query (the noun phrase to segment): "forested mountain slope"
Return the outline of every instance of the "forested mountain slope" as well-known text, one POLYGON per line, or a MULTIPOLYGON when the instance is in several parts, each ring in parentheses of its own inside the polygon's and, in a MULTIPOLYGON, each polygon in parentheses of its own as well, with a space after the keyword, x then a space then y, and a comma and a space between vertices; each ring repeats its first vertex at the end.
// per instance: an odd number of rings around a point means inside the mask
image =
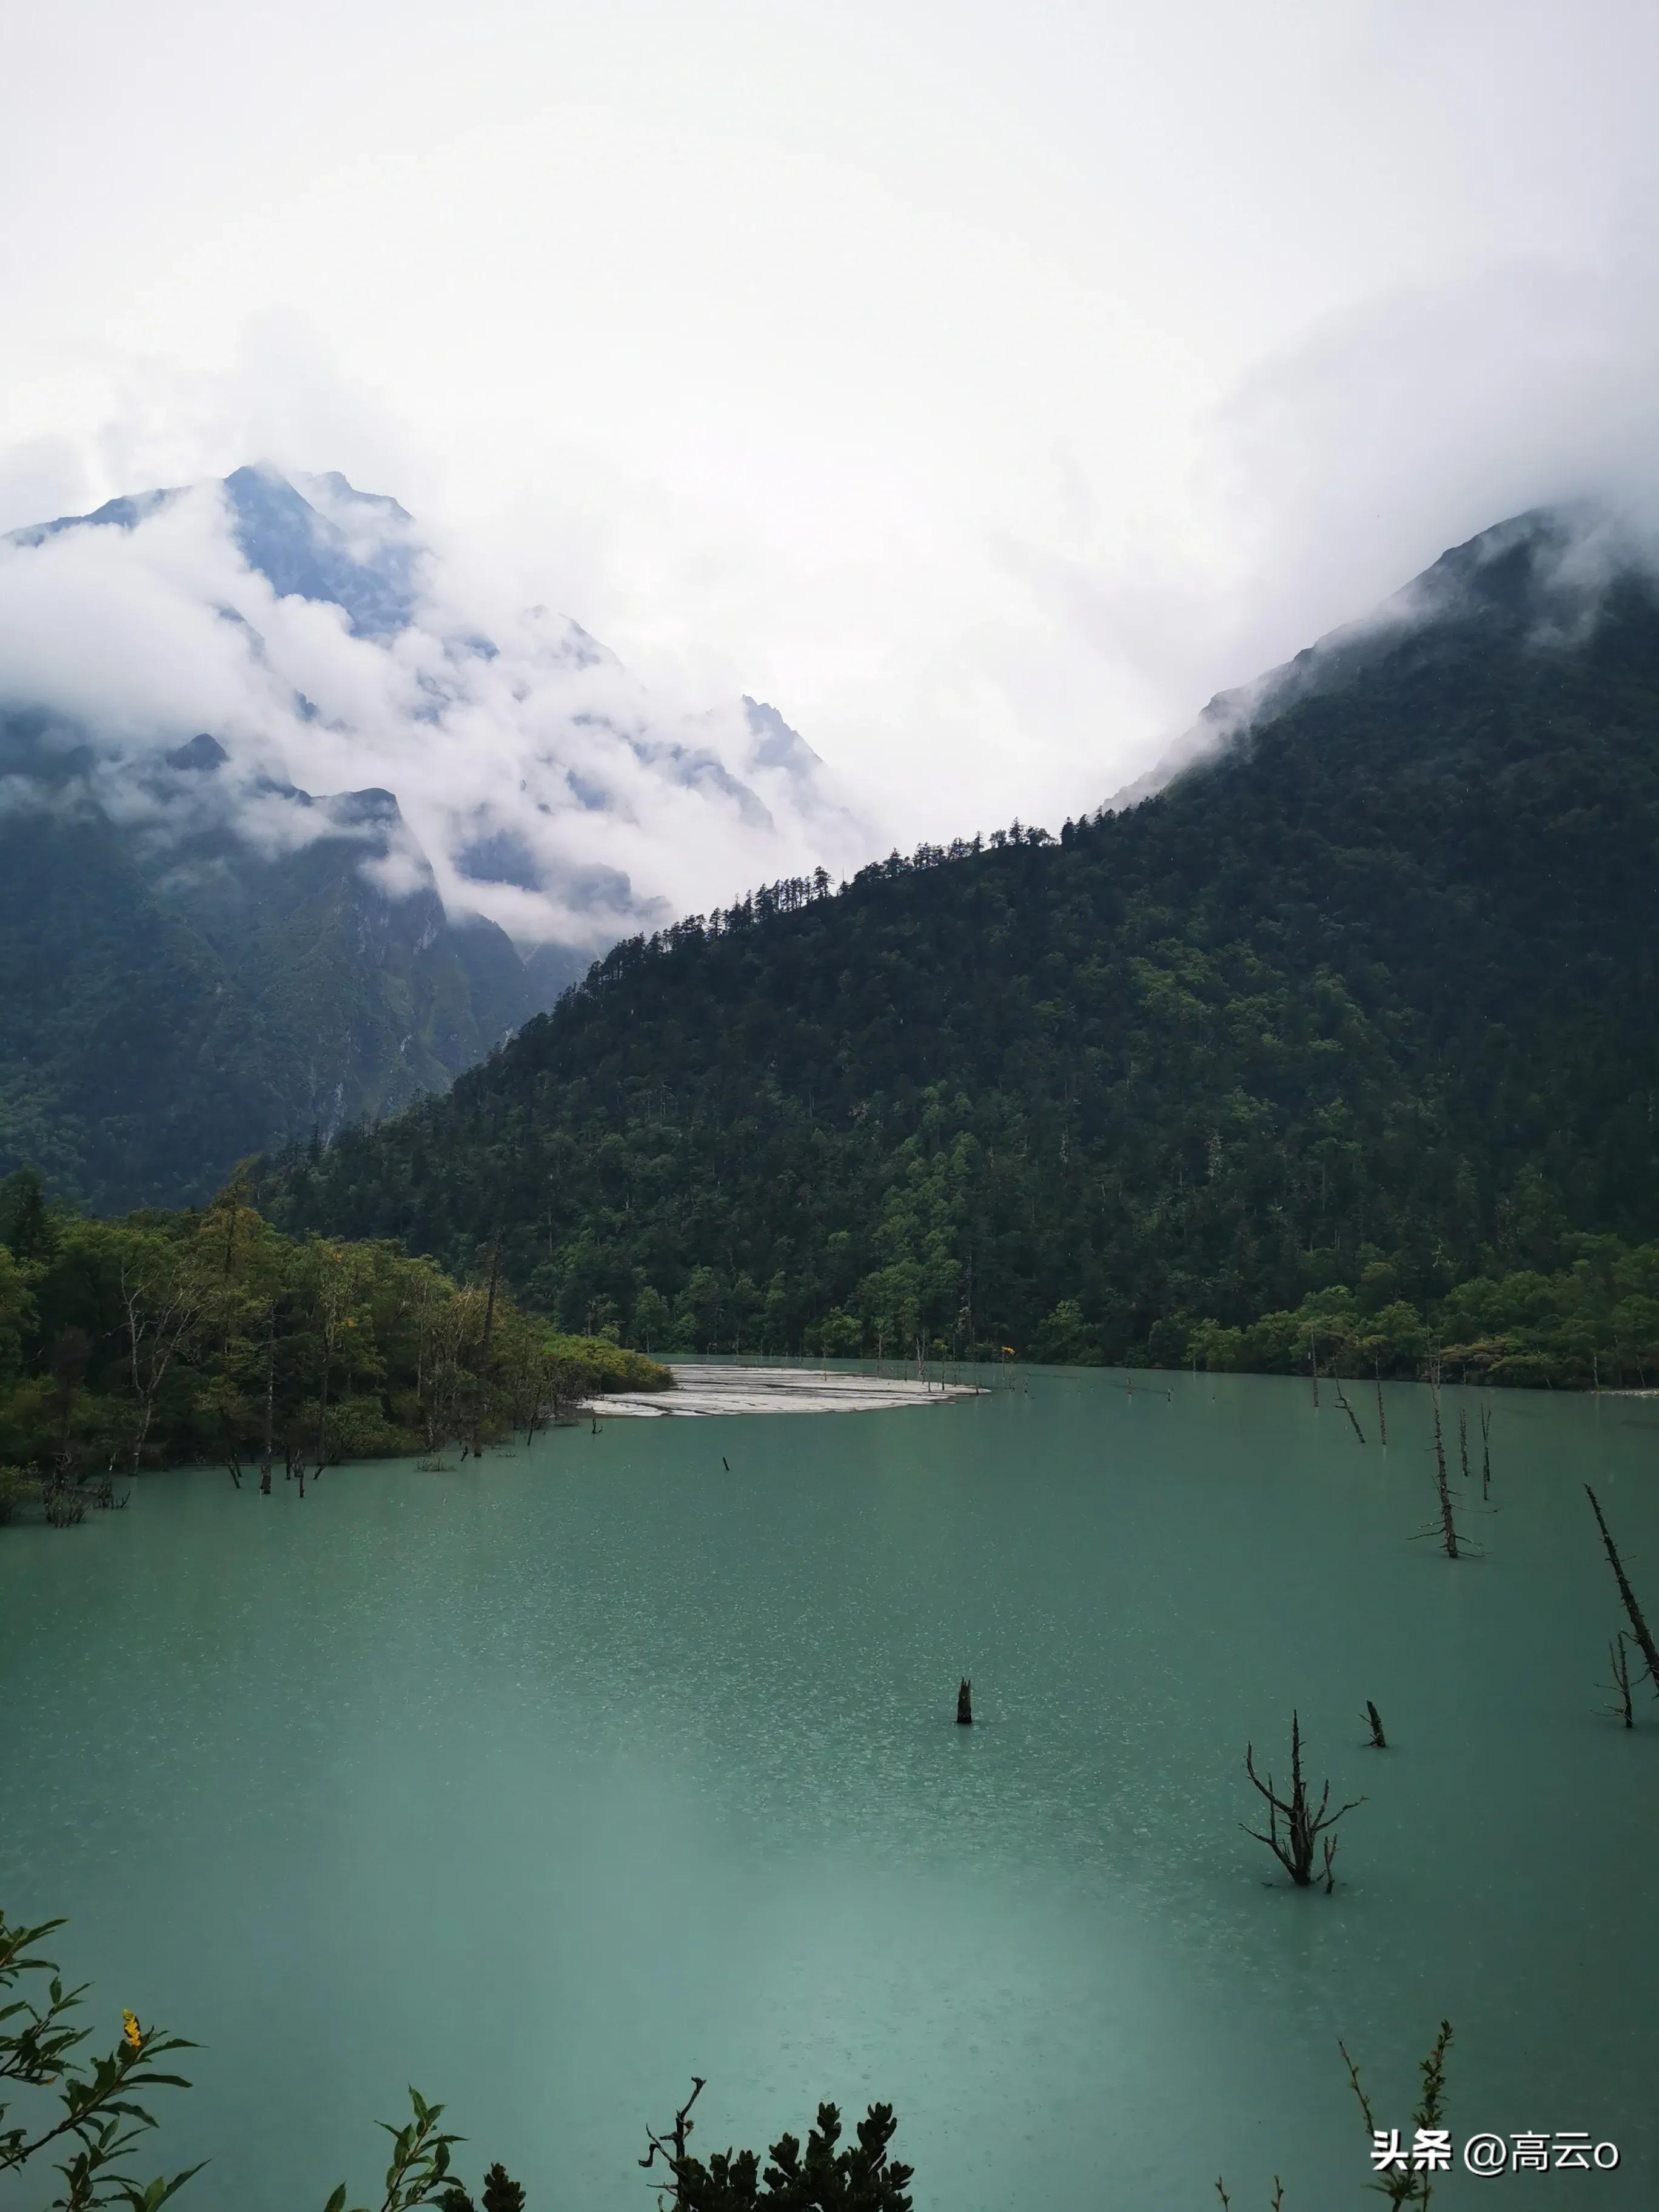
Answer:
POLYGON ((738 879, 788 864, 809 823, 813 848, 869 849, 812 751, 774 708, 746 697, 704 711, 654 699, 575 623, 541 609, 473 600, 465 568, 429 547, 396 500, 357 491, 338 475, 289 478, 261 465, 205 485, 149 490, 0 538, 0 1171, 36 1166, 59 1196, 102 1211, 210 1196, 240 1157, 441 1089, 586 969, 594 951, 672 911, 656 886, 634 883, 618 857, 653 873, 683 851, 730 844, 738 879))
POLYGON ((442 1097, 286 1166, 283 1218, 353 1234, 394 1234, 465 1270, 497 1231, 514 1281, 567 1323, 695 1345, 1009 1345, 1039 1356, 1181 1358, 1234 1327, 1340 1285, 1382 1328, 1381 1356, 1405 1358, 1406 1304, 1425 1312, 1460 1282, 1570 1264, 1581 1231, 1638 1240, 1659 1231, 1655 871, 1659 828, 1659 601, 1635 570, 1591 594, 1565 524, 1525 517, 1437 563, 1413 615, 1341 640, 1216 759, 1131 812, 872 866, 839 895, 798 884, 612 951, 559 1006, 442 1097))
POLYGON ((45 759, 23 718, 0 719, 0 774, 11 767, 29 799, 0 810, 0 1172, 35 1165, 64 1193, 104 1210, 209 1196, 250 1150, 405 1103, 475 1062, 535 1009, 523 966, 507 936, 479 916, 450 921, 389 793, 364 791, 319 800, 290 787, 266 793, 270 816, 302 817, 307 842, 260 853, 212 813, 187 815, 168 787, 199 784, 212 773, 212 738, 204 736, 158 765, 150 784, 167 834, 159 839, 112 817, 84 785, 73 757, 45 759), (397 860, 410 880, 391 893, 365 869, 397 860))

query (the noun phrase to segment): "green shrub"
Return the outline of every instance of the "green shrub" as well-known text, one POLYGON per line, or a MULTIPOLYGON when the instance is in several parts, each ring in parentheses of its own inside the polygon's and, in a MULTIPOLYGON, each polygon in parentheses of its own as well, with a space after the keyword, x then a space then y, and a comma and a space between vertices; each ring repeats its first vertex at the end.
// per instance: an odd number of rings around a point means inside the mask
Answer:
POLYGON ((571 1373, 578 1395, 623 1391, 631 1392, 667 1389, 674 1385, 671 1370, 640 1352, 623 1347, 605 1339, 550 1332, 547 1340, 548 1356, 571 1373))
POLYGON ((0 1524, 14 1519, 20 1507, 38 1498, 40 1486, 22 1468, 14 1466, 0 1466, 0 1524))

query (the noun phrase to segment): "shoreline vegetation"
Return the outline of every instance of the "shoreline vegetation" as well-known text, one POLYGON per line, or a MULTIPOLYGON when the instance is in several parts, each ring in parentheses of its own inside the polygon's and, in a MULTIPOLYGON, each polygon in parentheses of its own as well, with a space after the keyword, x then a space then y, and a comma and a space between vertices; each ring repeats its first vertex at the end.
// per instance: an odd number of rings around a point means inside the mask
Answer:
POLYGON ((606 1392, 672 1389, 671 1372, 608 1335, 574 1336, 522 1310, 489 1261, 465 1285, 394 1243, 283 1235, 255 1210, 243 1175, 200 1211, 139 1210, 117 1221, 85 1218, 47 1201, 38 1176, 21 1170, 0 1184, 0 1522, 33 1508, 58 1526, 82 1520, 88 1506, 119 1503, 116 1486, 150 1467, 214 1463, 269 1493, 277 1475, 301 1486, 345 1459, 479 1455, 520 1433, 526 1438, 606 1392))
POLYGON ((1659 1247, 1602 1236, 1572 1238, 1566 1267, 1480 1274, 1424 1305, 1403 1298, 1385 1261, 1243 1327, 1179 1315, 1161 1327, 1145 1361, 1113 1358, 1077 1300, 1060 1300, 1025 1346, 890 1328, 838 1310, 788 1335, 760 1315, 747 1334, 723 1334, 732 1316, 638 1285, 628 1315, 605 1301, 586 1332, 562 1329, 515 1297, 507 1280, 500 1236, 478 1246, 465 1280, 391 1238, 357 1240, 278 1229, 255 1206, 257 1164, 248 1164, 207 1207, 93 1220, 50 1200, 38 1175, 22 1169, 0 1182, 0 1522, 32 1511, 62 1525, 118 1500, 115 1485, 149 1467, 214 1463, 270 1492, 276 1469, 301 1486, 343 1460, 411 1456, 437 1467, 538 1431, 609 1395, 630 1402, 675 1387, 665 1358, 725 1354, 809 1361, 870 1358, 902 1375, 1024 1363, 1474 1383, 1504 1387, 1644 1391, 1659 1384, 1659 1247))

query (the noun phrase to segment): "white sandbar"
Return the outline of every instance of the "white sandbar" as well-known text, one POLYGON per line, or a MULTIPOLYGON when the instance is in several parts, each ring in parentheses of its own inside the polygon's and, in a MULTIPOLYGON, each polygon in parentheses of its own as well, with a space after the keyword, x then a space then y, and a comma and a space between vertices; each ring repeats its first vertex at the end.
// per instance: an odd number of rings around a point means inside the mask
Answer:
POLYGON ((676 1388, 666 1392, 608 1394, 590 1402, 586 1410, 603 1417, 708 1416, 757 1413, 860 1412, 941 1404, 983 1394, 974 1386, 801 1369, 752 1369, 671 1363, 676 1388))

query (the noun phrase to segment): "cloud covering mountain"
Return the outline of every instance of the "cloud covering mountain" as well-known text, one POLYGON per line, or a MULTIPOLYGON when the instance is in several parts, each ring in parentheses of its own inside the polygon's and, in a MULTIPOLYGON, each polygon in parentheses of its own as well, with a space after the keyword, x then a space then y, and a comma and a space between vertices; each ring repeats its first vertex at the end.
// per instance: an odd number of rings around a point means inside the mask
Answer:
POLYGON ((1352 682, 1409 633, 1442 626, 1495 623, 1541 653, 1583 642, 1612 587, 1638 577, 1659 585, 1659 508, 1627 496, 1620 501, 1587 496, 1515 514, 1451 549, 1366 614, 1322 635, 1288 660, 1211 698, 1194 723, 1173 739, 1146 773, 1111 794, 1100 811, 1121 811, 1168 787, 1175 780, 1249 738, 1250 732, 1304 701, 1352 682))
MULTIPOLYGON (((339 474, 308 476, 253 465, 218 482, 118 498, 94 512, 21 529, 0 545, 0 714, 27 717, 36 766, 73 758, 86 793, 134 839, 185 842, 211 820, 266 860, 343 829, 335 815, 293 804, 295 793, 392 793, 403 828, 390 839, 364 826, 364 870, 388 896, 434 888, 449 916, 487 916, 527 955, 554 947, 573 958, 769 877, 865 858, 872 834, 833 791, 817 757, 769 705, 652 695, 574 621, 545 609, 499 604, 460 558, 432 549, 395 498, 357 491, 339 474), (210 775, 161 772, 197 737, 213 739, 210 775)), ((35 777, 13 746, 0 798, 11 809, 39 803, 57 776, 35 777)))

